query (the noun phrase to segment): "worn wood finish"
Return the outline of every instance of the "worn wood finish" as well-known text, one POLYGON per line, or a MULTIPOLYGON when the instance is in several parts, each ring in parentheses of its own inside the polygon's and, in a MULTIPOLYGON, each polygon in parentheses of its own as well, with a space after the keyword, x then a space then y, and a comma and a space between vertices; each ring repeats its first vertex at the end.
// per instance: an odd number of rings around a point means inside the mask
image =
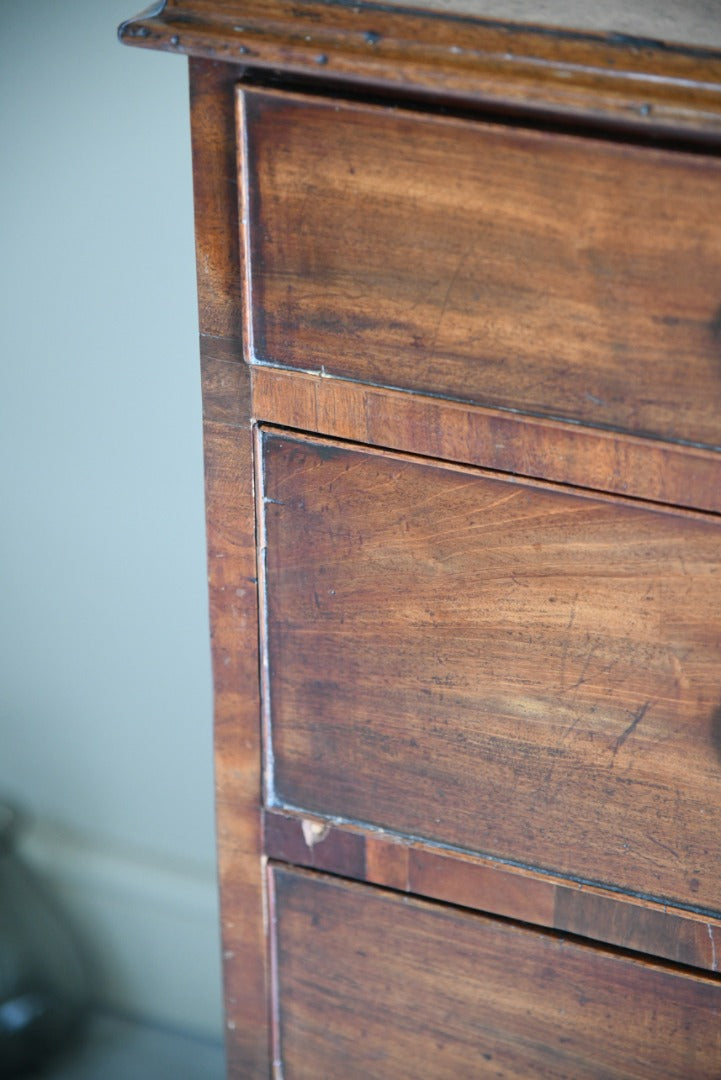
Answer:
POLYGON ((263 917, 264 885, 261 863, 259 695, 258 689, 257 598, 249 374, 241 359, 241 297, 236 223, 237 203, 233 164, 233 85, 237 74, 230 68, 197 60, 191 66, 192 133, 203 383, 209 585, 215 704, 216 789, 218 854, 221 889, 221 919, 225 980, 226 1040, 229 1076, 241 1078, 269 1075, 269 1040, 267 954, 263 917))
POLYGON ((666 443, 581 426, 372 387, 353 382, 253 365, 251 372, 254 417, 271 423, 450 461, 463 462, 502 471, 680 506, 721 512, 721 456, 715 451, 666 443))
POLYGON ((285 1080, 343 1077, 382 1080, 455 1080, 459 1077, 538 1077, 597 1080, 601 1077, 695 1080, 717 1076, 721 1067, 721 984, 708 978, 689 978, 686 974, 514 925, 344 882, 278 868, 273 873, 279 1027, 285 1080))
POLYGON ((720 517, 721 373, 721 51, 405 10, 387 4, 281 0, 164 0, 120 29, 122 41, 191 54, 191 94, 208 510, 209 573, 216 701, 216 776, 229 1073, 232 1078, 540 1076, 708 1077, 721 1075, 719 806, 720 517), (252 420, 261 422, 259 460, 252 462, 252 420), (268 857, 297 865, 265 872, 268 857))
POLYGON ((657 897, 716 910, 721 895, 719 723, 721 636, 721 528, 717 520, 644 508, 630 502, 590 496, 330 443, 267 433, 263 441, 266 606, 270 722, 274 765, 270 781, 273 802, 359 821, 657 897))
POLYGON ((291 0, 170 0, 119 27, 120 39, 129 44, 244 63, 260 71, 277 69, 314 80, 318 85, 340 82, 393 94, 422 94, 427 98, 555 117, 565 120, 622 125, 645 131, 721 134, 721 57, 718 50, 669 44, 610 33, 606 35, 505 23, 462 15, 394 9, 393 4, 298 2, 291 0))
POLYGON ((721 920, 592 886, 584 886, 547 874, 541 875, 525 868, 467 854, 385 832, 369 832, 361 826, 286 811, 266 810, 264 814, 265 849, 270 858, 327 872, 564 932, 713 972, 717 971, 721 954, 721 920))
POLYGON ((268 1058, 266 947, 263 929, 263 884, 261 874, 261 834, 259 814, 260 766, 258 723, 255 572, 252 521, 248 519, 248 501, 252 498, 249 438, 239 439, 235 429, 207 422, 205 428, 210 614, 214 630, 212 644, 215 699, 216 792, 218 860, 221 888, 221 926, 225 982, 226 1038, 229 1075, 240 1077, 266 1075, 268 1058))
POLYGON ((554 135, 273 92, 242 91, 246 202, 253 332, 248 344, 252 359, 389 386, 670 439, 720 446, 721 438, 721 162, 716 159, 554 135), (684 380, 678 380, 679 357, 683 357, 684 380))
POLYGON ((190 80, 191 126, 193 141, 193 181, 196 212, 196 252, 200 329, 203 338, 217 338, 236 343, 235 358, 242 358, 242 296, 238 228, 237 150, 235 134, 234 89, 243 73, 242 69, 231 65, 192 59, 189 66, 190 80))

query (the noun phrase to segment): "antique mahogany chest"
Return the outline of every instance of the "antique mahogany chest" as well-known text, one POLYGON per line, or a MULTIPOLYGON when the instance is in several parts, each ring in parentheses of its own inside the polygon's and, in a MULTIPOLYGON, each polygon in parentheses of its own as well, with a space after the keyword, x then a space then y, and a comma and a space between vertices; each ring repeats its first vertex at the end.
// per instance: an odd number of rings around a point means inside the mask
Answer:
POLYGON ((121 40, 190 56, 216 720, 218 829, 230 1076, 246 1078, 721 1077, 721 433, 721 54, 709 46, 506 23, 382 4, 288 0, 169 0, 120 27, 121 40))

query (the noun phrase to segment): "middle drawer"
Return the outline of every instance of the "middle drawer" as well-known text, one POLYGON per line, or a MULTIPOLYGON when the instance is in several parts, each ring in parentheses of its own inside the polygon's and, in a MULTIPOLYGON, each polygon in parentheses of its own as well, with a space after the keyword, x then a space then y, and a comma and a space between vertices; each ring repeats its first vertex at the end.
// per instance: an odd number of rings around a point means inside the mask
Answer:
POLYGON ((718 519, 320 440, 265 431, 261 433, 267 736, 267 802, 360 822, 683 905, 716 910, 721 892, 721 543, 718 519))

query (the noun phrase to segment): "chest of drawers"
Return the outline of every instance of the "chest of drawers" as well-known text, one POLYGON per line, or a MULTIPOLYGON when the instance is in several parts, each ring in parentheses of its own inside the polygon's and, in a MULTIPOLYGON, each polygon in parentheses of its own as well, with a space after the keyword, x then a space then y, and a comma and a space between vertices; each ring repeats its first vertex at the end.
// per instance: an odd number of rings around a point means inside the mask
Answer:
POLYGON ((174 0, 122 25, 123 41, 189 54, 207 477, 209 571, 216 698, 216 773, 229 1070, 233 1077, 716 1077, 721 1071, 721 400, 721 55, 709 49, 403 10, 392 5, 174 0))

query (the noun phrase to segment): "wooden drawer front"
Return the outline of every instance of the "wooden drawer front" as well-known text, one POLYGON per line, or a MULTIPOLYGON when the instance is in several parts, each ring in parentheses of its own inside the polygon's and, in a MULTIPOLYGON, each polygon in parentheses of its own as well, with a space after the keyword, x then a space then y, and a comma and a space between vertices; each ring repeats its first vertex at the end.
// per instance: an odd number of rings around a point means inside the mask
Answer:
POLYGON ((270 803, 350 819, 695 907, 718 910, 721 894, 721 527, 719 520, 502 478, 484 472, 266 431, 262 439, 267 686, 270 738, 268 781, 270 803))
POLYGON ((721 1074, 721 985, 610 952, 454 909, 401 897, 363 886, 278 868, 273 874, 279 1054, 285 1080, 322 1077, 456 1080, 460 1077, 553 1078, 572 1080, 608 1078, 713 1078, 721 1074))
POLYGON ((241 91, 247 263, 252 307, 251 359, 381 384, 711 446, 721 446, 721 163, 715 158, 558 135, 255 90, 241 91))

